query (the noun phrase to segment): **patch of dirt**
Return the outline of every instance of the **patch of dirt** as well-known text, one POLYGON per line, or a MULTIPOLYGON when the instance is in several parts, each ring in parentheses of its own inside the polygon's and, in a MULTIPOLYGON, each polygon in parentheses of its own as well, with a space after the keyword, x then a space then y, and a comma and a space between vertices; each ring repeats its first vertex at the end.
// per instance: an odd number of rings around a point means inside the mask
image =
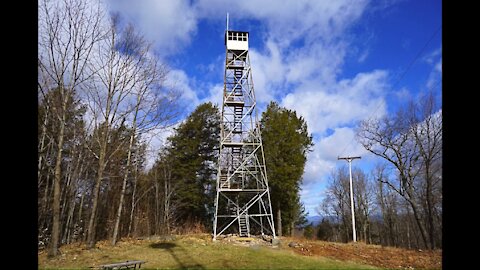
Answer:
POLYGON ((260 236, 241 237, 236 234, 228 234, 226 235, 221 235, 217 236, 217 240, 221 242, 222 243, 227 243, 239 246, 248 246, 252 247, 263 246, 272 246, 271 241, 271 237, 265 236, 264 237, 260 236))
POLYGON ((306 256, 321 256, 341 260, 347 260, 375 266, 384 268, 407 269, 441 269, 442 254, 441 250, 428 251, 424 250, 411 250, 399 248, 388 247, 384 247, 377 245, 368 245, 360 242, 347 244, 319 241, 309 241, 300 239, 286 238, 281 239, 285 246, 291 249, 296 253, 306 256))

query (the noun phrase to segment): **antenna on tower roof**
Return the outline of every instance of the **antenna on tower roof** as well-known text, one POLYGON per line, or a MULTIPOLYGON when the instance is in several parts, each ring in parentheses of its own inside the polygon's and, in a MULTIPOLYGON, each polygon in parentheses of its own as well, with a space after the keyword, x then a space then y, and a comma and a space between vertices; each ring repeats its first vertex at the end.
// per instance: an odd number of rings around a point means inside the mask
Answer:
POLYGON ((227 11, 226 22, 226 31, 228 32, 229 18, 229 14, 227 11))

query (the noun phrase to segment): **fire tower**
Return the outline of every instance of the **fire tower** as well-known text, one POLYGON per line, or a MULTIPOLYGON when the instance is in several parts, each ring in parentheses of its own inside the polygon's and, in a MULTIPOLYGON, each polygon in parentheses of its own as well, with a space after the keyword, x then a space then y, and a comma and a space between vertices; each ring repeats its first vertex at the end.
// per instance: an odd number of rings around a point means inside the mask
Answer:
POLYGON ((271 235, 275 238, 275 231, 263 148, 256 107, 256 102, 248 50, 249 32, 228 30, 228 16, 227 19, 227 29, 225 33, 226 58, 225 63, 220 150, 218 165, 213 233, 213 239, 224 233, 236 233, 241 237, 248 237, 252 235, 266 234, 271 235))

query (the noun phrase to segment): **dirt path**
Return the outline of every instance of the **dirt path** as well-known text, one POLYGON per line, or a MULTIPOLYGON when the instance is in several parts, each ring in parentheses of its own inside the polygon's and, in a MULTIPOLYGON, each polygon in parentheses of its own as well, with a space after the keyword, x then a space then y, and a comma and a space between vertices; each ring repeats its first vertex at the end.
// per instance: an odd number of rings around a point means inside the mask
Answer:
POLYGON ((340 260, 347 260, 364 263, 370 265, 386 268, 405 269, 441 269, 442 254, 440 250, 431 251, 415 250, 411 250, 389 247, 384 247, 376 245, 367 245, 363 243, 351 243, 347 244, 317 241, 309 241, 292 238, 287 238, 283 239, 283 245, 288 246, 296 253, 306 256, 322 256, 340 260), (292 244, 297 243, 297 245, 292 244))

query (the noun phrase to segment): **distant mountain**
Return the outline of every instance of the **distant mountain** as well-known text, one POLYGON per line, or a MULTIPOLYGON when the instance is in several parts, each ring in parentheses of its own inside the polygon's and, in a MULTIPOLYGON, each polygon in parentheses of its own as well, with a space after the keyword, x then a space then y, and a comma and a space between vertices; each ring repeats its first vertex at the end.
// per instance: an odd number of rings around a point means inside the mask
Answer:
POLYGON ((321 216, 308 216, 307 219, 308 223, 306 224, 308 224, 312 223, 315 227, 316 226, 321 222, 322 218, 321 216))
POLYGON ((336 222, 337 218, 336 216, 320 216, 316 215, 318 216, 308 216, 307 218, 308 224, 313 223, 314 226, 317 226, 323 219, 328 220, 328 221, 333 223, 336 222))
MULTIPOLYGON (((322 216, 316 215, 318 216, 308 216, 307 219, 307 225, 311 223, 313 223, 314 226, 317 226, 320 222, 321 224, 322 219, 325 219, 332 223, 334 223, 338 222, 338 218, 335 216, 322 216)), ((382 222, 383 220, 382 216, 379 214, 374 214, 370 216, 370 219, 371 221, 382 222)))

